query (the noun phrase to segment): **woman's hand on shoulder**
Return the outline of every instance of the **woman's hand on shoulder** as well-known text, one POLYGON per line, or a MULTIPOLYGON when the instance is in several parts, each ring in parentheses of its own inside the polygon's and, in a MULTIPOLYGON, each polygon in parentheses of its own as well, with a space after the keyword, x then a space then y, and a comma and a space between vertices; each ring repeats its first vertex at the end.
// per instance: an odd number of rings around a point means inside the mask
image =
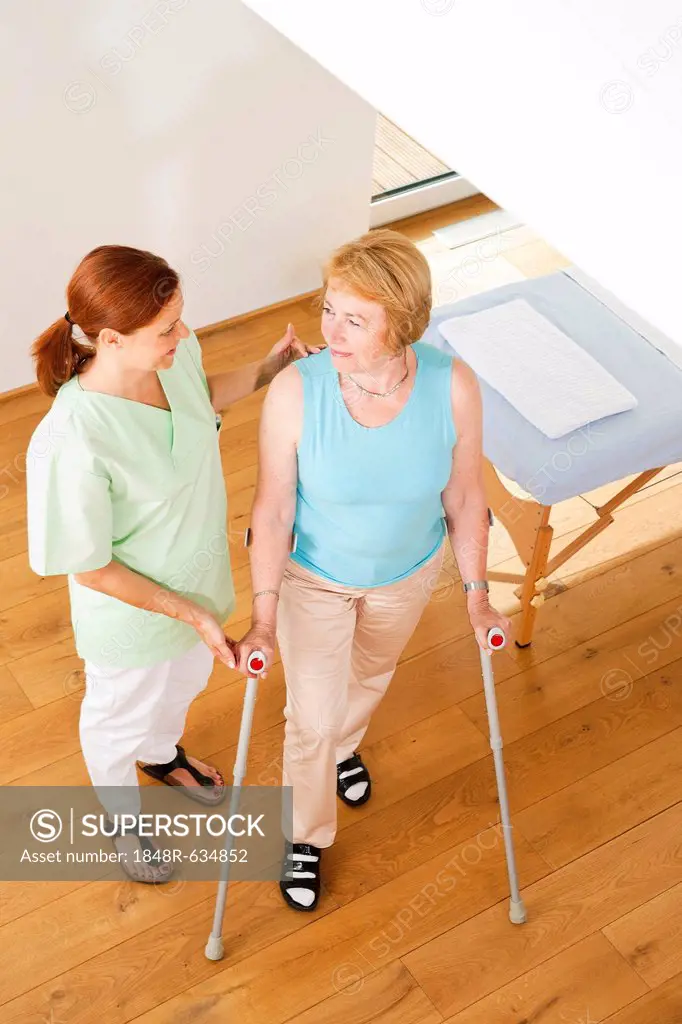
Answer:
POLYGON ((299 358, 304 358, 311 354, 315 354, 321 351, 321 346, 307 346, 296 334, 293 326, 290 322, 285 333, 273 347, 266 358, 267 363, 275 373, 287 366, 299 358))

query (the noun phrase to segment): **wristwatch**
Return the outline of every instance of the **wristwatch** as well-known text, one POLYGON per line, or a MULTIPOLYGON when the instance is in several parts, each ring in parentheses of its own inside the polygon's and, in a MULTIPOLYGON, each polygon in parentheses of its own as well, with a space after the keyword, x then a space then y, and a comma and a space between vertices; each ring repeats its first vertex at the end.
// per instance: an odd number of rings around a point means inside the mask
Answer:
POLYGON ((489 591, 489 585, 487 580, 477 580, 463 583, 463 589, 465 593, 469 591, 476 590, 482 590, 489 591))

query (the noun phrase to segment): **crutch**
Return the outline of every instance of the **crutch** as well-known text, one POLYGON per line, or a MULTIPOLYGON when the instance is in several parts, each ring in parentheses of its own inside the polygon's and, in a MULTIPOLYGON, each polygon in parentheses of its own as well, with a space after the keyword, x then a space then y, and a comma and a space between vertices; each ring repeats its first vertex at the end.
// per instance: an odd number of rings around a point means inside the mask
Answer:
POLYGON ((506 859, 510 890, 510 905, 509 916, 512 923, 521 924, 526 921, 526 910, 519 891, 511 824, 502 751, 503 743, 501 735, 491 660, 492 651, 502 649, 506 643, 506 636, 500 628, 494 627, 488 631, 487 640, 489 651, 480 650, 480 655, 488 720, 490 733, 490 744, 493 754, 506 859))
MULTIPOLYGON (((264 653, 255 649, 250 655, 247 662, 247 680, 235 763, 229 815, 231 819, 237 812, 241 788, 246 770, 246 763, 253 716, 256 701, 259 675, 264 669, 266 663, 264 653)), ((205 948, 206 959, 217 961, 223 958, 224 952, 222 933, 229 881, 229 861, 233 838, 232 833, 228 827, 227 858, 219 883, 212 929, 205 948)))

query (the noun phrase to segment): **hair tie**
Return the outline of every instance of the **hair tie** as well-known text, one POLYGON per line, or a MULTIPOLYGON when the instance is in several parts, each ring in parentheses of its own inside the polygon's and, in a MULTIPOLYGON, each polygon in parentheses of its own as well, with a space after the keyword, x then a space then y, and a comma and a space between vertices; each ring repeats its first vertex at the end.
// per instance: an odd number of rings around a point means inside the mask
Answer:
POLYGON ((69 312, 67 311, 64 315, 65 320, 70 324, 74 323, 70 316, 69 312))

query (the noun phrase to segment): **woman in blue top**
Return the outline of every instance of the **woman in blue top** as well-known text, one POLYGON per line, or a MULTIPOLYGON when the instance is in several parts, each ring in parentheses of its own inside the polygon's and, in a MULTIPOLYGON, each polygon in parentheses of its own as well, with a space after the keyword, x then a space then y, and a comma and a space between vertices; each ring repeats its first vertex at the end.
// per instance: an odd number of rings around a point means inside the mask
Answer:
POLYGON ((387 688, 398 661, 438 581, 447 533, 464 583, 479 583, 467 593, 468 613, 478 641, 484 649, 489 627, 509 628, 509 620, 490 607, 485 579, 489 521, 482 472, 482 421, 479 389, 473 371, 460 361, 418 341, 427 326, 431 308, 431 278, 427 260, 404 235, 378 229, 342 247, 330 258, 324 273, 322 332, 328 348, 282 371, 269 387, 260 424, 259 473, 252 515, 251 569, 254 595, 252 627, 237 647, 242 672, 250 651, 259 646, 270 658, 277 638, 285 671, 287 692, 283 784, 293 786, 293 828, 280 887, 287 904, 298 910, 314 910, 320 894, 320 850, 331 845, 336 833, 336 795, 353 807, 367 802, 372 781, 357 749, 373 714, 387 688), (298 544, 291 554, 292 531, 298 544))

